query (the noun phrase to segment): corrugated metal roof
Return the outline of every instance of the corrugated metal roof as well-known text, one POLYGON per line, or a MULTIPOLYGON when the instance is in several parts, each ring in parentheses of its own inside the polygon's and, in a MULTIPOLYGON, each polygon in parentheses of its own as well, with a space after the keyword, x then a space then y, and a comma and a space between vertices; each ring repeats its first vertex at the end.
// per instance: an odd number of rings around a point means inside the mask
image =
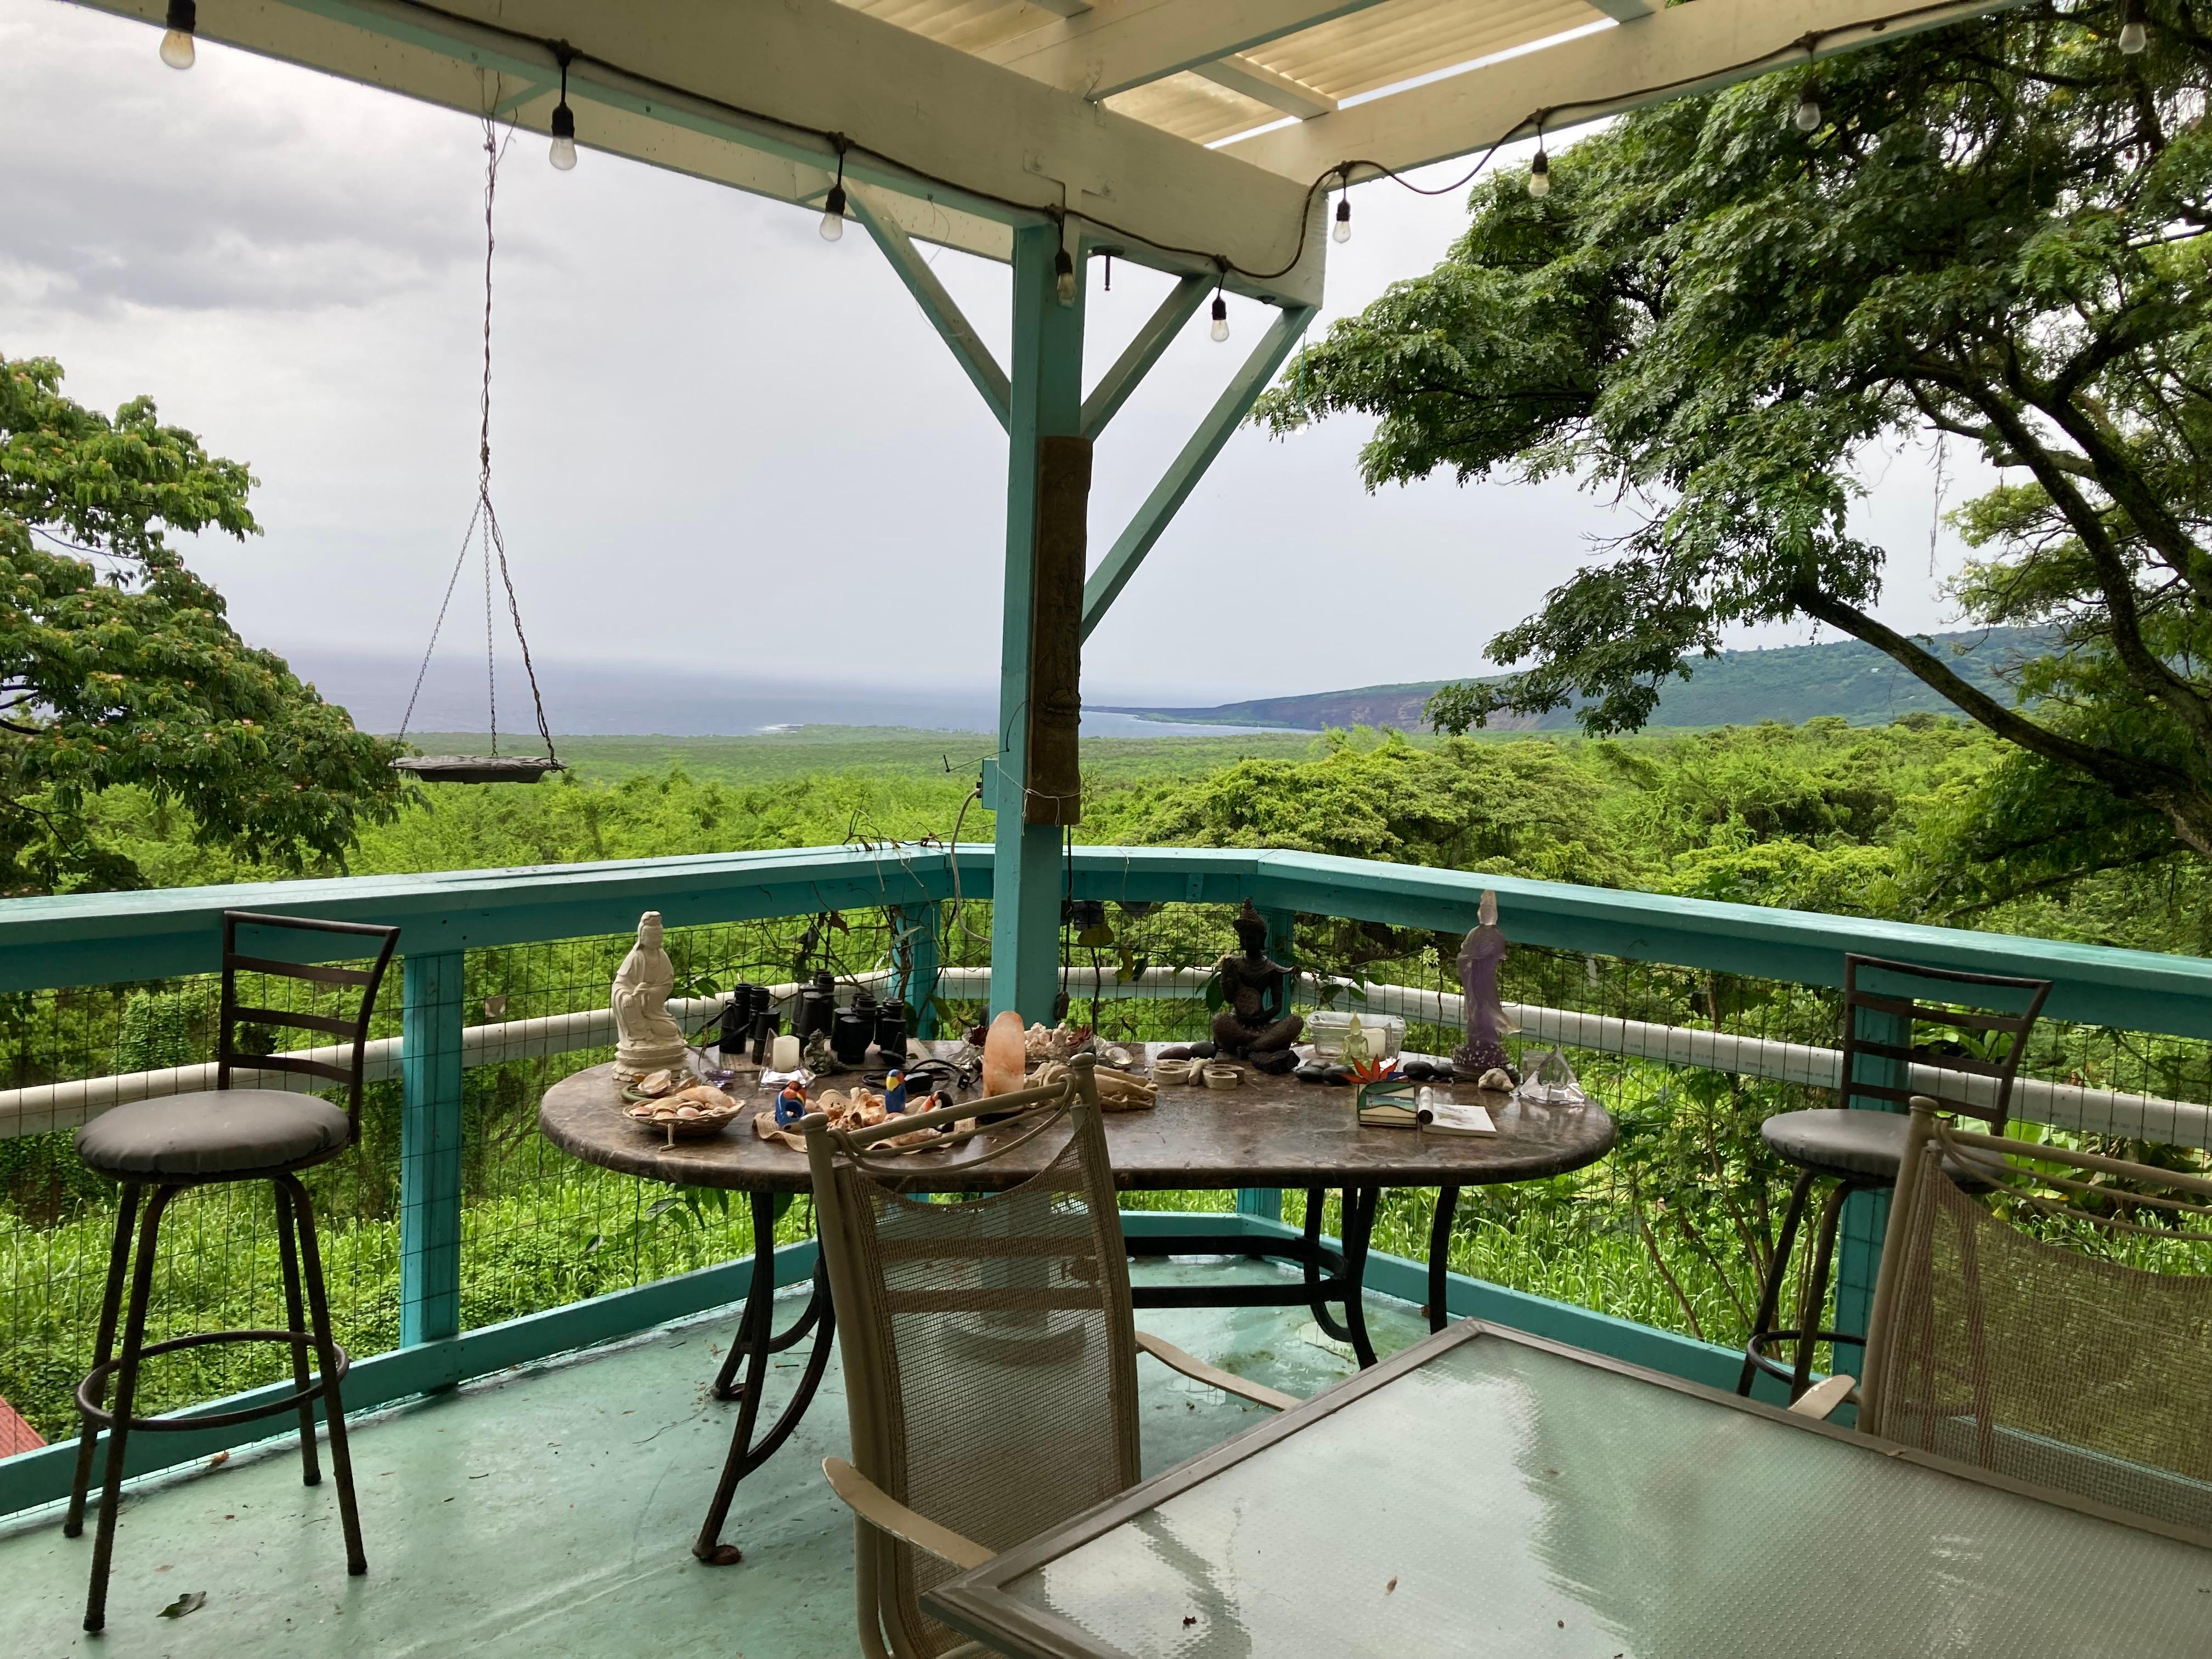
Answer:
MULTIPOLYGON (((1208 144, 1285 119, 1304 88, 1321 106, 1466 64, 1608 21, 1596 0, 1380 0, 1323 22, 1255 45, 1220 60, 1231 69, 1245 64, 1296 83, 1272 100, 1216 82, 1200 69, 1182 68, 1108 97, 1107 106, 1183 138, 1208 144)), ((976 55, 999 58, 1028 37, 1049 39, 1048 33, 1174 6, 1195 4, 1195 0, 1100 0, 1087 9, 1078 0, 1048 6, 1036 0, 844 0, 878 18, 976 55)), ((1316 0, 1315 11, 1330 9, 1326 0, 1316 0)))

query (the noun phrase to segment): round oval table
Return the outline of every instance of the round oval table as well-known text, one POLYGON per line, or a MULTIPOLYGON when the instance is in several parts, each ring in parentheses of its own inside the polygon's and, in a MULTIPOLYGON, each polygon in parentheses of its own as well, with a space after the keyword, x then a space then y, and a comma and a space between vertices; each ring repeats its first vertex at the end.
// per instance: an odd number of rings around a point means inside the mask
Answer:
MULTIPOLYGON (((1360 1304, 1364 1267, 1380 1192, 1388 1188, 1437 1188, 1428 1262, 1431 1326, 1443 1327, 1449 1239, 1461 1188, 1546 1178, 1592 1164, 1613 1146, 1615 1125, 1601 1105, 1542 1106, 1512 1097, 1486 1097, 1498 1133, 1492 1136, 1447 1135, 1358 1125, 1353 1091, 1264 1075, 1246 1066, 1240 1087, 1161 1086, 1154 1109, 1103 1115, 1104 1133, 1118 1188, 1130 1191, 1303 1187, 1309 1195, 1302 1236, 1195 1232, 1130 1237, 1132 1256, 1219 1255, 1289 1259, 1303 1268, 1303 1282, 1133 1286, 1136 1307, 1310 1306, 1323 1332, 1352 1346, 1363 1368, 1376 1363, 1360 1304), (1341 1190, 1342 1239, 1331 1243, 1320 1232, 1328 1188, 1341 1190)), ((545 1091, 538 1114, 544 1137, 580 1160, 657 1181, 744 1192, 751 1197, 757 1243, 751 1282, 738 1329, 714 1388, 741 1405, 732 1446, 693 1553, 713 1563, 739 1559, 719 1537, 738 1481, 781 1445, 805 1412, 826 1364, 836 1322, 819 1263, 807 1310, 782 1334, 772 1330, 774 1224, 781 1198, 811 1189, 805 1155, 756 1133, 751 1117, 773 1107, 763 1097, 716 1136, 672 1143, 626 1116, 611 1063, 574 1074, 545 1091), (754 1438, 769 1358, 811 1335, 815 1340, 795 1394, 768 1432, 754 1438)), ((896 1185, 915 1192, 988 1191, 1015 1185, 1040 1170, 1048 1156, 1042 1145, 985 1163, 996 1139, 988 1130, 958 1146, 903 1157, 896 1185)))

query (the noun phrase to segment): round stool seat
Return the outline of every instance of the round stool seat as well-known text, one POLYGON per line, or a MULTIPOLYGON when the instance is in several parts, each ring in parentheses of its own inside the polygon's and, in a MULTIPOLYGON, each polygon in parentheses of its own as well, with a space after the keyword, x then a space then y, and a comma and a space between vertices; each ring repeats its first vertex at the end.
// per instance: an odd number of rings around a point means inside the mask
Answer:
POLYGON ((258 1088, 201 1091, 126 1104, 111 1109, 76 1132, 76 1149, 88 1166, 119 1179, 244 1174, 286 1168, 343 1147, 349 1135, 347 1113, 315 1096, 258 1088))
POLYGON ((1899 1175, 1911 1123, 1908 1115, 1860 1109, 1815 1109, 1782 1113, 1767 1118, 1761 1125, 1761 1137, 1778 1155, 1795 1165, 1849 1176, 1869 1177, 1893 1183, 1899 1175))
MULTIPOLYGON (((1761 1124, 1762 1139, 1784 1160, 1819 1173, 1878 1184, 1896 1183, 1911 1124, 1909 1115, 1863 1109, 1816 1109, 1777 1114, 1761 1124)), ((2002 1158, 1963 1147, 1944 1157, 1943 1168, 1956 1181, 1971 1184, 2004 1172, 2002 1158)))

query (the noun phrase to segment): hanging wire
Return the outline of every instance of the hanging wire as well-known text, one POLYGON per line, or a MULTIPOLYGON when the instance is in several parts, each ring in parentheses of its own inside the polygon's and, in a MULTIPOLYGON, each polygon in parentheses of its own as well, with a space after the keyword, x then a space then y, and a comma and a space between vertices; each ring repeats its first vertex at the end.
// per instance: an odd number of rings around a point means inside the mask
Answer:
MULTIPOLYGON (((1312 200, 1334 179, 1348 184, 1355 169, 1389 178, 1417 194, 1440 195, 1463 187, 1477 175, 1499 147, 1520 133, 1563 113, 1586 111, 1601 114, 1626 104, 1688 92, 1717 78, 1786 63, 1801 52, 1814 55, 1835 36, 1871 33, 1954 9, 1957 0, 1917 0, 1881 15, 1826 29, 1811 28, 1792 40, 1721 67, 1632 86, 1533 111, 1507 129, 1464 178, 1449 185, 1431 188, 1412 185, 1397 169, 1378 161, 1348 158, 1327 167, 1307 187, 1294 250, 1288 262, 1269 271, 1247 267, 1215 251, 1150 241, 1132 229, 1088 213, 1081 216, 1089 224, 1167 253, 1204 260, 1252 282, 1269 282, 1286 275, 1302 261, 1310 231, 1312 200)), ((660 93, 832 145, 841 170, 848 152, 881 161, 916 180, 955 191, 978 201, 1050 217, 1065 208, 1018 200, 941 175, 829 129, 811 127, 644 74, 558 40, 538 37, 442 8, 426 0, 409 0, 405 9, 463 23, 475 34, 534 45, 567 69, 571 62, 612 73, 638 88, 660 93)))
POLYGON ((512 118, 503 136, 489 113, 483 118, 486 164, 483 198, 485 246, 482 368, 479 395, 479 469, 477 496, 398 734, 407 732, 470 545, 482 526, 490 753, 498 756, 495 601, 491 576, 495 557, 531 691, 536 721, 547 759, 558 764, 520 610, 506 549, 491 496, 491 448, 489 436, 492 390, 492 330, 494 309, 495 210, 498 169, 515 132, 512 118))

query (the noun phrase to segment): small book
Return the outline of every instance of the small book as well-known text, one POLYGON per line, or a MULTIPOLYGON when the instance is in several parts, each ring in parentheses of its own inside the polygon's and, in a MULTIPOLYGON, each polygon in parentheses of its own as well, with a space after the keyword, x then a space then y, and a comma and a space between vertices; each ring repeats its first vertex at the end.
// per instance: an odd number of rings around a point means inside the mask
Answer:
POLYGON ((1363 1126, 1417 1128, 1430 1133, 1467 1136, 1494 1135, 1498 1132, 1487 1109, 1481 1105, 1459 1103, 1425 1087, 1411 1101, 1401 1097, 1374 1099, 1358 1109, 1358 1121, 1363 1126))

